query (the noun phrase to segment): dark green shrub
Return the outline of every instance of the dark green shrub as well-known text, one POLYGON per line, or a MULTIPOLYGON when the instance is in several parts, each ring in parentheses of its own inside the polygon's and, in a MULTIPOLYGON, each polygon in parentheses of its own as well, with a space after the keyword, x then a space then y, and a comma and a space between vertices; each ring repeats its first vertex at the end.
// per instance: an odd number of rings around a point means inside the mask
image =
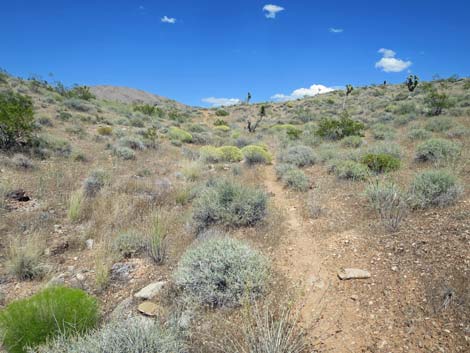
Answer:
POLYGON ((226 306, 231 307, 240 305, 244 299, 253 299, 261 295, 265 288, 267 279, 269 274, 267 260, 259 253, 240 241, 222 236, 201 241, 195 246, 186 251, 179 262, 178 267, 174 275, 175 283, 180 286, 188 297, 200 304, 215 306, 226 306))
POLYGON ((151 116, 155 114, 157 109, 155 106, 148 104, 135 104, 133 108, 134 111, 140 112, 146 115, 151 116))
POLYGON ((412 206, 419 208, 426 208, 432 206, 438 206, 442 207, 453 204, 459 198, 462 193, 463 189, 454 175, 447 171, 441 170, 429 170, 416 175, 410 186, 410 193, 412 196, 412 206))
POLYGON ((451 108, 453 104, 447 94, 443 93, 439 93, 436 89, 432 89, 425 98, 425 102, 428 106, 429 110, 429 114, 435 116, 440 115, 444 109, 451 108))
POLYGON ((222 180, 208 186, 200 192, 194 203, 193 210, 193 219, 199 232, 212 225, 220 225, 237 227, 246 226, 251 226, 261 221, 265 217, 267 210, 267 196, 265 192, 259 189, 243 185, 227 180, 222 180))
POLYGON ((400 159, 388 154, 376 154, 368 153, 362 157, 361 162, 367 166, 371 171, 378 173, 382 173, 392 171, 399 169, 400 165, 400 159))
POLYGON ((28 346, 34 347, 60 335, 65 336, 84 333, 93 328, 98 320, 98 308, 96 300, 88 295, 83 290, 61 287, 52 287, 44 290, 28 298, 13 302, 0 312, 0 328, 4 337, 3 344, 10 353, 25 353, 28 346))
POLYGON ((217 115, 215 116, 224 117, 229 115, 229 113, 228 112, 222 109, 218 109, 215 114, 217 115))
POLYGON ((25 144, 29 142, 32 135, 34 124, 34 120, 33 105, 32 101, 29 97, 9 91, 0 93, 0 149, 10 148, 20 144, 25 144))
POLYGON ((221 119, 216 119, 214 123, 214 126, 228 126, 228 124, 225 120, 221 119))
POLYGON ((344 114, 340 119, 328 118, 322 118, 319 122, 316 134, 323 138, 335 140, 339 140, 347 136, 363 136, 363 131, 365 127, 363 123, 351 119, 344 114))

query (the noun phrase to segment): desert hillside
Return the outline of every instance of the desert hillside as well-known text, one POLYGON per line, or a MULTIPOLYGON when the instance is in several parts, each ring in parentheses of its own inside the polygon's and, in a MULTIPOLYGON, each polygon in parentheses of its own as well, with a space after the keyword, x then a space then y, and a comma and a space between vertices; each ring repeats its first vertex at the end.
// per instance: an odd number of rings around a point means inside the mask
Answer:
POLYGON ((354 87, 281 103, 270 102, 206 109, 192 107, 139 90, 109 86, 65 88, 0 73, 0 324, 5 352, 62 352, 93 352, 92 346, 108 352, 132 343, 136 352, 298 352, 470 352, 470 153, 470 79, 453 78, 407 84, 354 87))

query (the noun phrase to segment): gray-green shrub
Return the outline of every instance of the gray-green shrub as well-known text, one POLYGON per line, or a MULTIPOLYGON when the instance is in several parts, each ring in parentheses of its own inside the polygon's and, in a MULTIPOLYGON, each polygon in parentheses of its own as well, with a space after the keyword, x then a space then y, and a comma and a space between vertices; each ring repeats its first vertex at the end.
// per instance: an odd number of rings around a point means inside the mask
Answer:
POLYGON ((231 307, 240 305, 244 299, 254 299, 263 293, 269 273, 269 267, 266 259, 259 253, 240 241, 226 237, 215 237, 200 242, 195 246, 187 250, 180 260, 176 271, 173 276, 177 286, 181 287, 186 296, 200 304, 212 306, 226 306, 231 307))
POLYGON ((114 147, 113 152, 115 156, 124 160, 128 160, 135 159, 135 152, 131 148, 118 146, 116 147, 114 147))
POLYGON ((282 175, 282 180, 286 186, 297 191, 307 191, 310 185, 310 181, 307 175, 303 171, 299 169, 294 167, 294 168, 287 171, 282 175))
POLYGON ((432 133, 425 129, 421 128, 414 128, 410 130, 407 135, 407 138, 411 140, 423 140, 428 139, 432 137, 432 133))
POLYGON ((108 180, 108 175, 105 171, 101 170, 93 170, 90 174, 84 181, 83 186, 84 196, 91 198, 96 196, 99 192, 106 184, 107 178, 108 180))
POLYGON ((319 160, 313 149, 310 147, 302 145, 295 145, 289 147, 280 154, 279 159, 280 163, 287 163, 295 165, 299 167, 308 166, 315 164, 319 160))
POLYGON ((451 118, 447 117, 434 117, 429 119, 425 126, 425 129, 429 131, 436 132, 443 132, 449 130, 455 124, 451 118))
POLYGON ((434 138, 423 142, 417 146, 415 154, 415 159, 420 162, 426 162, 428 161, 441 164, 442 163, 450 162, 456 159, 460 156, 461 150, 460 145, 456 143, 449 140, 438 138, 434 138))
POLYGON ((340 179, 364 180, 370 175, 369 169, 366 165, 350 160, 335 160, 330 163, 328 170, 334 174, 334 175, 340 179))

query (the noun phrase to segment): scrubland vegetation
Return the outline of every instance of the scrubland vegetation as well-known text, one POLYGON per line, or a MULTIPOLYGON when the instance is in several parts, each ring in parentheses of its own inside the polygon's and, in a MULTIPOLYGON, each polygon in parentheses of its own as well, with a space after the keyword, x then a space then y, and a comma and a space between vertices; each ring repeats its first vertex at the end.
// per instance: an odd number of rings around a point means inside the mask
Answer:
POLYGON ((7 352, 123 352, 227 352, 298 353, 337 349, 339 331, 350 337, 358 327, 374 340, 363 344, 373 351, 385 340, 389 351, 415 351, 424 345, 429 351, 464 352, 468 346, 470 307, 468 274, 469 204, 468 195, 469 167, 470 95, 468 78, 396 85, 358 87, 284 103, 244 104, 216 109, 201 109, 172 104, 156 106, 141 102, 127 103, 97 98, 87 86, 67 87, 35 79, 19 79, 2 72, 0 79, 0 228, 1 234, 0 329, 7 352), (340 281, 335 274, 342 267, 369 266, 373 277, 361 283, 340 281), (142 300, 132 296, 151 282, 165 282, 162 291, 147 299, 157 314, 141 309, 142 300), (304 273, 295 266, 313 259, 301 256, 303 248, 315 248, 323 270, 304 273), (327 301, 323 309, 314 305, 308 297, 320 291, 327 301), (296 243, 300 231, 309 233, 310 243, 296 243), (342 321, 342 309, 350 316, 342 321), (251 118, 257 125, 245 126, 251 118))

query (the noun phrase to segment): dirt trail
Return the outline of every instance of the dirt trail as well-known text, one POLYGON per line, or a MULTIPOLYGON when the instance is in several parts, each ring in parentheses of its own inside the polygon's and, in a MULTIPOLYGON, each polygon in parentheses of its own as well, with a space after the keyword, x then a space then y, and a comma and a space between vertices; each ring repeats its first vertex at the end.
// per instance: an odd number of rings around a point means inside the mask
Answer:
MULTIPOLYGON (((274 255, 275 263, 278 268, 296 287, 301 295, 300 299, 303 306, 301 314, 303 323, 309 330, 312 339, 321 344, 322 351, 335 352, 353 352, 359 347, 365 347, 367 338, 356 333, 359 318, 356 310, 347 304, 349 297, 345 297, 345 293, 338 293, 338 281, 336 274, 338 269, 329 268, 324 264, 328 251, 316 237, 315 227, 303 218, 301 211, 301 206, 296 199, 290 198, 288 193, 276 178, 274 166, 265 169, 265 185, 275 204, 285 215, 288 227, 286 234, 274 255), (315 321, 319 321, 320 325, 315 325, 315 321)), ((364 336, 368 334, 363 332, 364 336)))

